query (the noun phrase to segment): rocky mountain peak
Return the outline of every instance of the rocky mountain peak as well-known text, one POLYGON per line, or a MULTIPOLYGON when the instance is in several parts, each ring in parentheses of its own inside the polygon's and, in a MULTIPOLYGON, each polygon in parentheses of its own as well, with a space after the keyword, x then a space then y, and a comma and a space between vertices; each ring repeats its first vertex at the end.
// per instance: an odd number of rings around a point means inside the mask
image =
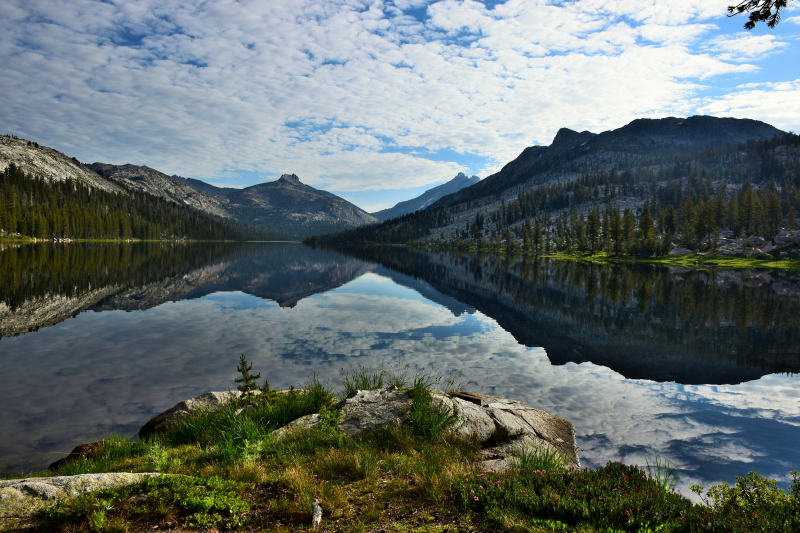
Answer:
POLYGON ((575 146, 586 142, 596 135, 588 131, 578 132, 565 127, 558 130, 558 131, 550 147, 562 150, 567 150, 572 148, 575 146))
POLYGON ((301 184, 299 177, 295 174, 284 174, 280 177, 279 181, 282 181, 294 184, 301 184))

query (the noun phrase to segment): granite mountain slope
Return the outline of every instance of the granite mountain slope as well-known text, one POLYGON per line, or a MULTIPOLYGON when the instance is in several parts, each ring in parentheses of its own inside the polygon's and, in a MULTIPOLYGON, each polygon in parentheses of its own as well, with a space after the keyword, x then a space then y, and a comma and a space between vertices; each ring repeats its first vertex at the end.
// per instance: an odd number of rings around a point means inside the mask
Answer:
POLYGON ((597 134, 586 131, 578 133, 567 128, 560 128, 550 146, 534 146, 526 148, 518 157, 503 167, 501 171, 481 181, 477 186, 443 197, 434 206, 447 206, 493 194, 500 194, 512 187, 522 185, 528 186, 577 178, 583 173, 610 169, 625 161, 653 153, 684 153, 714 145, 744 142, 751 140, 766 139, 781 135, 783 131, 763 122, 747 119, 721 118, 706 116, 693 116, 688 118, 638 119, 620 128, 597 134))
POLYGON ((415 198, 401 202, 392 207, 371 214, 381 220, 388 220, 394 218, 423 209, 431 205, 442 197, 454 193, 479 182, 481 180, 476 176, 468 177, 464 173, 460 173, 451 180, 443 184, 426 191, 421 195, 415 198))
POLYGON ((92 188, 97 188, 111 192, 123 192, 123 188, 100 175, 89 167, 81 163, 77 159, 69 157, 58 151, 24 139, 3 135, 0 139, 0 171, 5 170, 12 162, 18 168, 29 174, 50 180, 61 181, 72 179, 82 183, 92 188))
POLYGON ((606 212, 629 209, 637 216, 647 203, 654 218, 659 210, 678 209, 684 196, 689 194, 694 202, 708 202, 712 193, 726 187, 728 198, 734 190, 739 197, 752 184, 758 190, 767 186, 773 178, 780 186, 787 178, 793 183, 798 160, 794 153, 794 137, 768 124, 754 120, 696 116, 687 118, 638 119, 620 128, 598 134, 561 128, 549 146, 530 146, 496 173, 471 186, 443 197, 423 210, 368 228, 359 228, 337 235, 317 239, 317 243, 360 241, 384 243, 402 243, 420 239, 441 242, 476 241, 482 237, 494 243, 509 241, 506 230, 513 232, 511 239, 524 240, 522 224, 539 216, 543 234, 551 236, 550 241, 563 240, 590 211, 602 210, 606 212))
POLYGON ((241 189, 217 187, 195 179, 170 176, 146 166, 93 163, 91 167, 111 180, 119 183, 130 189, 148 192, 217 216, 231 218, 295 238, 300 238, 315 234, 332 232, 377 222, 375 218, 354 205, 331 193, 319 190, 302 183, 296 175, 285 174, 278 180, 241 189))
POLYGON ((179 178, 167 175, 147 166, 139 166, 130 164, 122 165, 114 165, 96 162, 88 166, 113 181, 122 185, 129 190, 144 192, 165 198, 179 204, 188 206, 213 215, 226 218, 230 216, 221 201, 213 196, 198 191, 179 178))

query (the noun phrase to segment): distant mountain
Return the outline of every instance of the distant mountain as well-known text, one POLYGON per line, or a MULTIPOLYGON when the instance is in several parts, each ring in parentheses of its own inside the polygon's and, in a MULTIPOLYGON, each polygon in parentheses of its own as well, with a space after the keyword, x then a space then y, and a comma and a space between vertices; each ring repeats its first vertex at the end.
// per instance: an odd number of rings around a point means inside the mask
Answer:
POLYGON ((497 173, 484 179, 477 185, 442 198, 436 205, 443 206, 501 193, 519 184, 532 185, 567 179, 575 179, 580 173, 611 169, 633 156, 640 156, 657 153, 690 153, 694 150, 712 145, 745 142, 749 140, 768 139, 782 135, 783 131, 763 122, 747 119, 721 118, 706 116, 694 116, 688 118, 638 119, 620 128, 597 134, 586 131, 579 133, 567 128, 560 128, 550 146, 535 146, 526 148, 517 158, 506 165, 497 173))
POLYGON ((283 233, 304 237, 311 235, 340 231, 344 229, 379 222, 373 216, 343 199, 326 191, 321 191, 302 183, 296 175, 283 174, 278 180, 228 192, 219 195, 228 201, 227 209, 237 220, 272 228, 283 233))
POLYGON ((428 190, 416 198, 398 203, 393 207, 372 213, 373 216, 381 220, 388 220, 394 218, 423 209, 431 205, 442 197, 459 191, 464 188, 478 183, 481 179, 476 176, 468 177, 463 173, 459 173, 458 175, 448 182, 428 190))
POLYGON ((361 242, 382 243, 403 243, 415 240, 448 243, 463 241, 468 246, 485 239, 481 246, 531 245, 532 230, 524 225, 539 220, 543 245, 561 250, 587 250, 596 245, 607 251, 612 245, 607 221, 629 209, 634 218, 634 230, 645 207, 649 208, 650 223, 656 225, 651 237, 641 239, 629 231, 617 245, 626 250, 641 250, 647 254, 670 249, 671 242, 703 251, 717 244, 722 235, 714 237, 716 230, 735 237, 750 236, 774 237, 782 228, 793 228, 798 222, 790 213, 800 213, 800 196, 793 193, 800 185, 800 138, 756 120, 695 116, 687 118, 638 119, 620 128, 598 134, 561 128, 549 146, 530 146, 498 172, 473 185, 444 196, 415 213, 377 225, 316 239, 321 243, 361 242), (603 221, 600 238, 587 245, 588 213, 593 212, 603 221))
POLYGON ((272 231, 294 238, 301 238, 311 235, 329 233, 378 222, 376 218, 343 199, 329 192, 318 190, 301 182, 295 174, 285 174, 278 180, 241 189, 216 187, 196 179, 170 176, 146 166, 93 163, 90 167, 129 189, 144 191, 211 214, 266 228, 272 231))

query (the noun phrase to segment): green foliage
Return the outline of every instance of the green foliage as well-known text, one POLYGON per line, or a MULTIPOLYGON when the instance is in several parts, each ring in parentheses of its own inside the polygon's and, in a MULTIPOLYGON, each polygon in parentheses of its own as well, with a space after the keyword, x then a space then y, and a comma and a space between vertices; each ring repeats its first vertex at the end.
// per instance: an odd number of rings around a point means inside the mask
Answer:
POLYGON ((636 467, 609 462, 605 467, 596 470, 572 471, 551 471, 514 469, 505 472, 470 475, 454 483, 453 492, 466 509, 496 517, 508 514, 559 521, 574 527, 580 524, 588 524, 600 530, 638 531, 652 523, 659 524, 669 521, 675 521, 692 508, 691 502, 674 493, 664 492, 661 487, 636 467))
POLYGON ((553 472, 565 469, 569 462, 563 454, 552 447, 541 446, 535 449, 527 448, 523 448, 519 454, 515 457, 514 468, 518 471, 523 472, 538 471, 553 472))
POLYGON ((174 517, 190 528, 212 528, 225 519, 231 526, 240 523, 236 515, 249 509, 249 505, 241 498, 247 486, 238 482, 213 478, 158 476, 121 488, 87 493, 70 500, 65 500, 40 512, 39 519, 49 529, 58 530, 70 525, 87 525, 91 531, 106 531, 110 523, 109 516, 136 522, 146 521, 152 518, 174 517), (146 496, 137 499, 138 494, 146 496))
MULTIPOLYGON (((261 378, 260 372, 257 374, 251 374, 253 364, 248 362, 245 355, 241 354, 240 360, 236 370, 242 375, 234 379, 235 383, 239 383, 237 388, 243 395, 243 397, 249 397, 254 391, 258 390, 257 380, 261 378)), ((265 383, 268 389, 268 382, 265 383)))
POLYGON ((159 438, 167 446, 177 446, 187 444, 197 444, 215 449, 219 462, 238 463, 249 443, 260 442, 269 438, 273 430, 283 426, 303 416, 320 412, 332 408, 335 398, 330 389, 319 381, 316 375, 311 375, 305 384, 304 388, 287 393, 278 393, 253 395, 249 399, 231 402, 212 411, 200 412, 182 417, 168 428, 159 438), (247 410, 239 411, 247 405, 247 410))
POLYGON ((447 428, 455 423, 455 416, 443 401, 442 397, 433 393, 432 389, 439 384, 441 377, 423 373, 414 376, 409 392, 412 399, 412 406, 409 416, 408 423, 414 435, 432 441, 440 437, 447 428))
POLYGON ((13 163, 0 173, 0 228, 7 232, 42 238, 65 238, 174 239, 178 238, 243 240, 275 237, 274 233, 232 220, 215 218, 189 207, 180 205, 160 197, 137 191, 117 193, 89 187, 81 182, 70 179, 64 181, 50 180, 28 174, 19 169, 13 163))
POLYGON ((686 518, 693 524, 692 531, 730 531, 734 532, 771 531, 779 532, 800 531, 800 482, 797 471, 790 472, 794 483, 785 491, 780 489, 776 481, 764 478, 751 470, 748 476, 737 476, 737 482, 733 487, 724 483, 713 487, 703 496, 703 487, 695 484, 691 489, 701 497, 706 506, 697 506, 686 518))
POLYGON ((656 455, 653 466, 651 465, 648 458, 646 458, 647 470, 650 478, 657 482, 665 491, 672 490, 679 477, 675 470, 675 467, 671 465, 668 460, 663 460, 656 455))
POLYGON ((348 396, 358 390, 374 390, 383 388, 388 386, 388 378, 386 369, 372 369, 359 365, 357 368, 350 370, 341 369, 342 375, 343 395, 348 396))

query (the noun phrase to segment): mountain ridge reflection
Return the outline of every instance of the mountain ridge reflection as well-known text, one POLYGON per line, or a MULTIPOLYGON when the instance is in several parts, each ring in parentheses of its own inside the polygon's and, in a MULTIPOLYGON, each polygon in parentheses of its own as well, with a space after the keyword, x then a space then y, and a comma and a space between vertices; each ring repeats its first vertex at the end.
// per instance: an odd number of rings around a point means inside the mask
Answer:
POLYGON ((336 250, 306 247, 295 243, 221 243, 96 245, 78 243, 70 245, 29 245, 0 252, 0 336, 13 336, 53 325, 85 311, 148 310, 167 302, 200 298, 218 292, 241 292, 291 308, 304 298, 334 289, 369 272, 380 274, 449 309, 456 317, 477 310, 493 319, 523 346, 543 347, 551 364, 591 362, 614 370, 626 378, 690 384, 733 384, 753 380, 775 372, 796 372, 800 369, 799 308, 800 280, 796 274, 743 271, 696 271, 649 265, 601 265, 541 259, 420 252, 395 248, 380 248, 336 250))

